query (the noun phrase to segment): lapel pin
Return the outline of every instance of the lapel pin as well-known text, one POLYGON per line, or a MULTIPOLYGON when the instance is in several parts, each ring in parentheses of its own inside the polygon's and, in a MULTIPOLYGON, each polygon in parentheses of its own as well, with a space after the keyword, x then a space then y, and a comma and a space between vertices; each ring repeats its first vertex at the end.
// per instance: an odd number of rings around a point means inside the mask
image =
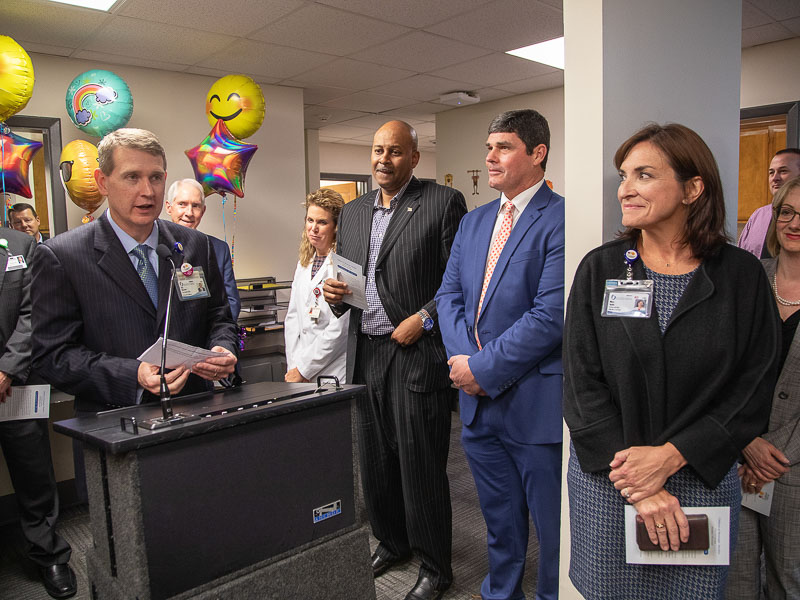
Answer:
POLYGON ((411 207, 407 207, 407 211, 409 212, 413 212, 413 208, 411 207))
POLYGON ((187 262, 184 262, 181 266, 181 273, 185 276, 191 276, 193 273, 193 268, 191 264, 187 262))
POLYGON ((8 243, 6 239, 4 238, 0 238, 0 247, 7 249, 8 247, 8 243))

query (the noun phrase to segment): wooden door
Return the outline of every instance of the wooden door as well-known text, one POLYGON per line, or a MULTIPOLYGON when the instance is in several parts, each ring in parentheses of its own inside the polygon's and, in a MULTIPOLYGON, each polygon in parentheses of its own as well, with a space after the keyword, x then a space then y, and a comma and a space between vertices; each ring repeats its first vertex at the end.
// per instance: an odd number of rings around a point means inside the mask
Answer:
POLYGON ((754 211, 772 200, 768 184, 768 171, 771 160, 777 151, 786 147, 786 114, 740 120, 739 192, 738 201, 738 213, 739 231, 754 211))

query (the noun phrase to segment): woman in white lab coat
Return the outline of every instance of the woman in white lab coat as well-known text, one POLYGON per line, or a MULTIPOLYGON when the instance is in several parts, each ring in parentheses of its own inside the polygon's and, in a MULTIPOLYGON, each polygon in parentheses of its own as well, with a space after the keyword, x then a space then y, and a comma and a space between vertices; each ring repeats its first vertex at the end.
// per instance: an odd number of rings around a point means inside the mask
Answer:
POLYGON ((332 375, 339 378, 340 383, 345 383, 347 331, 349 319, 335 317, 322 296, 323 281, 332 276, 332 267, 329 253, 335 248, 338 219, 344 202, 340 194, 332 190, 323 188, 307 196, 305 204, 306 213, 299 253, 299 260, 294 277, 288 311, 284 323, 287 365, 286 382, 314 382, 319 375, 332 375))

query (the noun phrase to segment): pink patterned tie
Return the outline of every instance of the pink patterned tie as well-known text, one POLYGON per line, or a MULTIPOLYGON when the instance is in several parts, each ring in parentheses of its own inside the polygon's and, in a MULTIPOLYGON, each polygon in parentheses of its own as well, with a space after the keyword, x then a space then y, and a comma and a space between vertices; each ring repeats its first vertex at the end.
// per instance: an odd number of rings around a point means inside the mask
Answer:
POLYGON ((505 212, 501 226, 495 239, 488 257, 482 289, 475 321, 475 337, 479 348, 482 347, 478 335, 477 324, 480 317, 483 302, 489 283, 491 279, 498 259, 511 233, 515 206, 512 201, 508 200, 503 207, 505 212))

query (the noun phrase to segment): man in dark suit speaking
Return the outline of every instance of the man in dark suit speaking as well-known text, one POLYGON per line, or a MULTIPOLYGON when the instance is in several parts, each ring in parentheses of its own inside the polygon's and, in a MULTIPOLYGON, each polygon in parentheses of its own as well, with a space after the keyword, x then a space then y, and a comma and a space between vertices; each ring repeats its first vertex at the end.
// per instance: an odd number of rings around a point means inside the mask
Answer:
POLYGON ((440 284, 458 225, 467 208, 462 194, 454 189, 418 180, 411 174, 419 159, 416 131, 403 121, 391 121, 375 133, 372 150, 372 172, 381 189, 362 196, 345 205, 338 222, 338 254, 361 265, 366 275, 367 311, 342 304, 348 285, 330 278, 324 285, 324 294, 337 316, 350 309, 346 381, 367 385, 367 397, 357 404, 359 448, 363 490, 374 536, 381 542, 371 560, 375 577, 414 554, 421 560, 419 578, 406 600, 438 599, 451 584, 452 515, 446 466, 449 446, 451 390, 444 348, 436 321, 434 295, 440 284))
POLYGON ((33 362, 40 375, 59 389, 74 394, 77 412, 89 412, 154 400, 159 392, 159 367, 136 359, 161 335, 165 317, 171 271, 168 261, 159 259, 155 250, 160 243, 174 250, 178 241, 184 250, 179 260, 203 269, 210 297, 174 303, 169 338, 220 353, 188 370, 181 367, 165 375, 171 394, 209 390, 212 381, 228 376, 234 369, 238 341, 211 243, 206 235, 157 218, 162 209, 166 176, 166 156, 157 138, 150 132, 137 129, 120 129, 107 135, 98 146, 99 166, 94 175, 100 192, 108 199, 108 210, 99 219, 55 237, 39 247, 33 271, 33 362))

